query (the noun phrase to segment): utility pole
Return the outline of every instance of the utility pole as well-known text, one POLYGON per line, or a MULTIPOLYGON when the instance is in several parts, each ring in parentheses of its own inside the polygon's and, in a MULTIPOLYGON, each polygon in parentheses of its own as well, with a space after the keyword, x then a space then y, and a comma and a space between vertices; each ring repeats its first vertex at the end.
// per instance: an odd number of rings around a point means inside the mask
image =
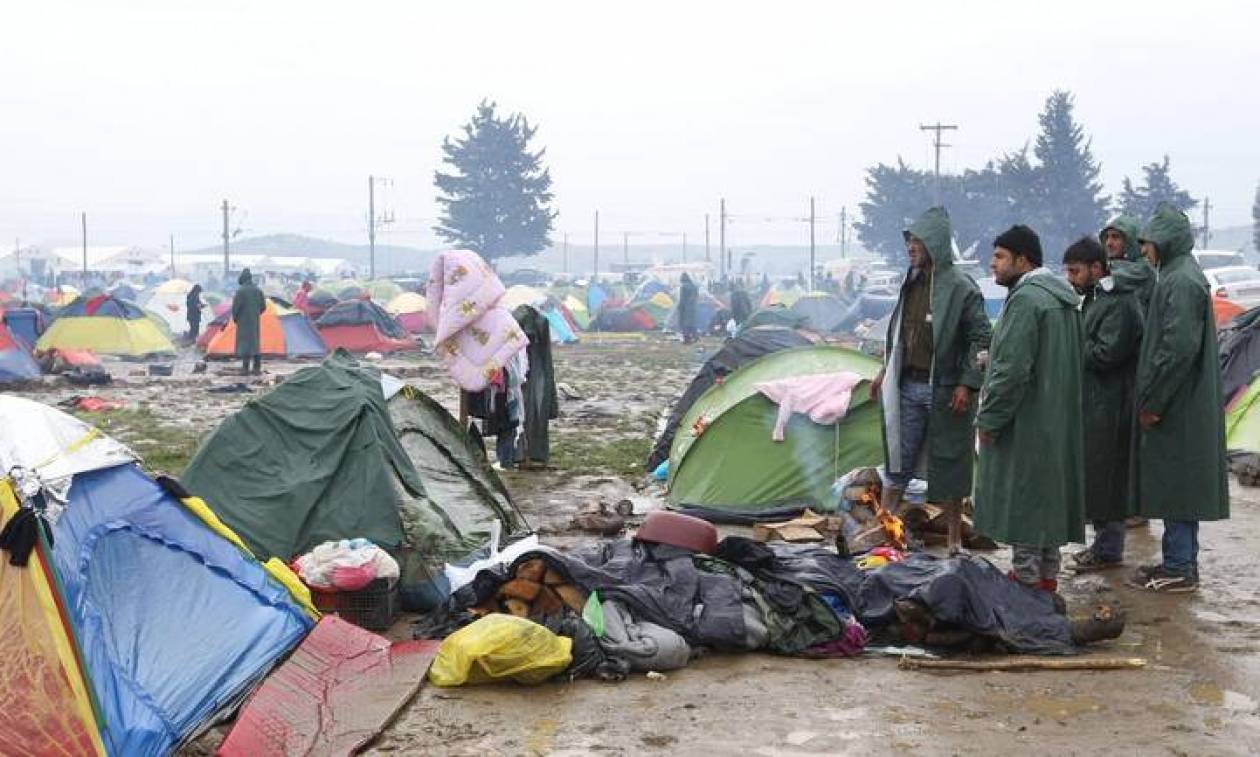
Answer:
POLYGON ((720 267, 720 280, 725 280, 727 263, 725 238, 726 222, 726 212, 725 199, 721 197, 720 204, 719 243, 720 267))
POLYGON ((223 224, 222 239, 223 243, 224 283, 226 285, 229 279, 230 266, 229 257, 229 242, 230 238, 229 225, 230 206, 228 200, 224 199, 222 202, 222 220, 223 224))
POLYGON ((175 250, 174 237, 172 233, 169 237, 169 244, 171 268, 171 278, 176 278, 175 250))
POLYGON ((85 291, 87 286, 88 263, 87 242, 87 233, 86 212, 81 212, 81 219, 82 243, 82 269, 83 279, 82 284, 85 291))
POLYGON ((705 262, 711 262, 710 245, 710 216, 707 212, 705 215, 705 262))
POLYGON ((594 268, 592 281, 596 280, 598 276, 599 264, 599 211, 596 209, 594 216, 594 268))
POLYGON ((1203 220, 1202 243, 1202 248, 1207 250, 1210 246, 1211 235, 1210 228, 1210 198, 1205 197, 1203 203, 1203 220))
POLYGON ((562 256, 563 264, 563 273, 569 273, 569 258, 568 251, 569 235, 566 231, 563 236, 562 256))
POLYGON ((369 280, 375 280, 375 246, 376 224, 375 216, 374 195, 375 177, 370 174, 368 178, 369 197, 369 280))
POLYGON ((934 182, 935 202, 939 205, 941 201, 940 184, 940 161, 941 149, 944 147, 950 147, 952 145, 942 143, 941 138, 942 131, 951 130, 957 130, 959 126, 951 124, 943 124, 939 122, 930 125, 922 124, 920 126, 921 131, 935 131, 934 143, 935 153, 934 176, 934 182))
POLYGON ((809 291, 815 290, 815 266, 816 260, 815 227, 816 218, 815 211, 815 198, 811 195, 809 206, 810 250, 809 291))
POLYGON ((684 231, 682 234, 682 262, 685 263, 687 262, 687 235, 684 231))
POLYGON ((840 221, 840 232, 841 258, 847 257, 847 206, 842 206, 840 221))
POLYGON ((628 246, 629 232, 623 232, 623 265, 628 266, 628 246))

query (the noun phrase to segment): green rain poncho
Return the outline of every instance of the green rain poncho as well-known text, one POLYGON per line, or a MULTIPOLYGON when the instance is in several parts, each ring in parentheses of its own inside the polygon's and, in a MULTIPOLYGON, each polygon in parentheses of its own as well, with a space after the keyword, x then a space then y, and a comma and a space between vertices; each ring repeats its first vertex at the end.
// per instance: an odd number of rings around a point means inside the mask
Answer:
POLYGON ((1192 254, 1193 236, 1188 218, 1170 205, 1161 204, 1142 232, 1141 239, 1156 244, 1160 259, 1146 317, 1136 381, 1136 411, 1156 414, 1161 420, 1150 429, 1137 429, 1133 493, 1138 512, 1143 516, 1177 520, 1216 520, 1230 517, 1221 380, 1216 331, 1208 285, 1192 254))
POLYGON ((975 526, 978 531, 1009 544, 1050 547, 1084 540, 1084 477, 1082 443, 1082 329, 1078 296, 1065 281, 1041 267, 1024 275, 1010 291, 995 329, 990 359, 976 422, 978 430, 994 435, 994 441, 981 447, 975 501, 975 526))
POLYGON ((236 325, 236 356, 241 357, 252 357, 260 354, 260 318, 266 307, 265 297, 261 289, 254 284, 250 271, 245 268, 238 280, 240 287, 235 294, 232 301, 231 316, 236 325))
POLYGON ((881 393, 886 467, 893 472, 911 471, 928 482, 928 501, 949 502, 970 496, 973 482, 975 397, 967 413, 955 416, 949 405, 957 385, 965 385, 978 392, 984 378, 976 360, 978 353, 989 347, 992 328, 984 310, 984 299, 977 284, 953 265, 950 220, 943 208, 931 208, 905 232, 923 242, 933 262, 930 301, 933 348, 932 380, 933 402, 928 428, 925 460, 901 461, 899 384, 902 363, 901 320, 905 289, 889 321, 884 382, 881 393))
POLYGON ((1084 343, 1083 404, 1085 485, 1085 505, 1087 518, 1093 521, 1121 520, 1132 514, 1129 495, 1130 450, 1133 430, 1134 381, 1142 330, 1141 316, 1135 293, 1105 290, 1098 286, 1085 297, 1083 320, 1084 343))
POLYGON ((1099 240, 1105 244, 1104 238, 1107 231, 1113 229, 1121 233, 1125 240, 1125 251, 1123 259, 1110 261, 1110 282, 1106 285, 1115 291, 1132 293, 1136 295, 1139 312, 1144 315, 1155 277, 1153 268, 1141 257, 1139 239, 1139 222, 1130 216, 1118 215, 1108 222, 1099 233, 1099 240))

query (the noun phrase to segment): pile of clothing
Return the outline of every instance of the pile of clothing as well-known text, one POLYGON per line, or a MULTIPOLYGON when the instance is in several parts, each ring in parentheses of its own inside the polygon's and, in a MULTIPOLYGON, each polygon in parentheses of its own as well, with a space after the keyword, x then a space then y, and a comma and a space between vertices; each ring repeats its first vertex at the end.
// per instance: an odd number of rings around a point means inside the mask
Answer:
POLYGON ((291 566, 307 586, 322 591, 357 591, 366 587, 377 579, 384 579, 392 584, 397 581, 400 575, 399 565, 387 552, 367 539, 358 538, 347 540, 327 541, 316 546, 311 551, 296 558, 291 566))

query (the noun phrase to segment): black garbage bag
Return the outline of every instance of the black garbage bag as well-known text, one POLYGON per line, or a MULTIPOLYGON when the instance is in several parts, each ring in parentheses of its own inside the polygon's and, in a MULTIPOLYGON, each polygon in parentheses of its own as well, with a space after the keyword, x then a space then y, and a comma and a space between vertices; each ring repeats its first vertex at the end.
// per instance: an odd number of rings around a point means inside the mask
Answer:
POLYGON ((1072 654, 1079 651, 1073 642, 1068 618, 1057 611, 1050 593, 1018 584, 987 560, 972 555, 945 559, 922 553, 913 553, 902 562, 892 563, 866 573, 855 610, 861 623, 868 628, 880 628, 898 621, 893 602, 904 597, 915 600, 927 608, 935 620, 998 641, 1009 651, 1025 654, 1072 654))
POLYGON ((580 617, 570 612, 558 615, 552 615, 543 619, 543 625, 555 634, 567 637, 572 640, 572 662, 564 674, 570 680, 588 677, 595 678, 607 682, 614 682, 624 680, 630 672, 630 663, 622 658, 608 656, 600 645, 589 625, 580 617))

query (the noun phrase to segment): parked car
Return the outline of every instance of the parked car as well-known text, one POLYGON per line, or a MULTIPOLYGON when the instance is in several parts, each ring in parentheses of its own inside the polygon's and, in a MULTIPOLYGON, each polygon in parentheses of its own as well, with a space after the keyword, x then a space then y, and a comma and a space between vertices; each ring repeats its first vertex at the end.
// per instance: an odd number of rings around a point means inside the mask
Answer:
POLYGON ((1240 252, 1224 250, 1194 250, 1193 254, 1201 269, 1206 270, 1214 268, 1239 267, 1247 265, 1245 258, 1240 252))
POLYGON ((1260 304, 1260 271, 1247 266, 1233 266, 1214 268, 1205 268, 1203 272, 1210 286, 1212 294, 1231 301, 1247 310, 1260 304))

